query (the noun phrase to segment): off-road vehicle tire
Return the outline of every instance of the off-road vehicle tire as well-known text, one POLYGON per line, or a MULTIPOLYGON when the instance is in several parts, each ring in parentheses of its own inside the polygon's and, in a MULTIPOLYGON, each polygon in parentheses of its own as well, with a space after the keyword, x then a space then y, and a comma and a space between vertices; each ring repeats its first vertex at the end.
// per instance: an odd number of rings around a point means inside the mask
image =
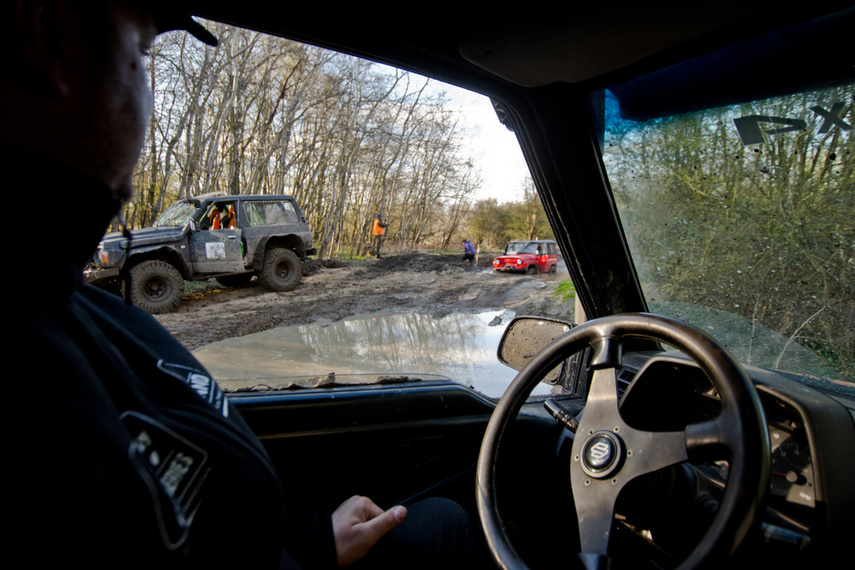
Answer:
POLYGON ((129 289, 128 293, 133 304, 153 314, 158 314, 171 311, 178 305, 184 293, 184 279, 178 270, 167 262, 157 260, 143 261, 131 269, 129 275, 129 281, 126 285, 129 289))
POLYGON ((526 274, 529 275, 534 275, 538 273, 538 269, 536 265, 529 265, 526 270, 526 274))
POLYGON ((253 276, 253 273, 240 273, 242 274, 227 275, 223 275, 216 278, 217 281, 222 285, 226 287, 241 287, 247 285, 251 280, 253 276))
POLYGON ((265 288, 271 291, 284 292, 293 290, 300 283, 302 276, 302 264, 296 253, 291 250, 280 248, 273 248, 266 252, 262 269, 258 276, 261 283, 265 288))

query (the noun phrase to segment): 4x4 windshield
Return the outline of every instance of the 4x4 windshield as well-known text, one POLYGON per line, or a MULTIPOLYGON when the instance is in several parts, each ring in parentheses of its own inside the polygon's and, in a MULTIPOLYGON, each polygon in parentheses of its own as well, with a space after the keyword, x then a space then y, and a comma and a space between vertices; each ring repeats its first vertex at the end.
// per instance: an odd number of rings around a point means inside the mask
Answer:
POLYGON ((614 98, 607 92, 604 161, 649 309, 689 321, 718 338, 745 364, 823 377, 834 381, 855 382, 855 140, 853 136, 853 85, 846 85, 638 123, 621 119, 614 98))
POLYGON ((197 208, 193 202, 187 201, 179 201, 171 204, 154 222, 153 227, 169 227, 182 226, 188 223, 190 217, 196 212, 197 208))
POLYGON ((506 249, 505 254, 515 254, 520 253, 537 254, 537 244, 533 243, 525 242, 513 242, 508 245, 506 249))

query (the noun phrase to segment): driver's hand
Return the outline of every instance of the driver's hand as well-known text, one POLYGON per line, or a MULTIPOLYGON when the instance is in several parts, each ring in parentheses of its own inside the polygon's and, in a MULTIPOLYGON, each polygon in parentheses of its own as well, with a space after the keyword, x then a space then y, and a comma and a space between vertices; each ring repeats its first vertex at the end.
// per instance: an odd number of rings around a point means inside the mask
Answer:
POLYGON ((407 509, 402 506, 396 506, 385 512, 368 498, 359 496, 353 496, 340 505, 332 515, 332 523, 337 556, 337 562, 339 567, 347 566, 361 559, 377 542, 380 538, 401 524, 407 516, 407 509))

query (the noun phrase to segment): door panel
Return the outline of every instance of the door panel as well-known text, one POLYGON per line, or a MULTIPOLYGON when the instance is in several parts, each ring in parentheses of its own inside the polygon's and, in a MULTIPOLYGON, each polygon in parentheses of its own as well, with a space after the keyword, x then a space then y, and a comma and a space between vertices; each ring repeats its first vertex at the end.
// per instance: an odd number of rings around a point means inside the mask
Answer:
MULTIPOLYGON (((408 503, 431 496, 444 496, 455 500, 474 514, 475 465, 485 429, 496 403, 456 383, 425 382, 405 387, 379 386, 258 395, 232 395, 231 400, 265 446, 282 478, 289 502, 298 508, 332 510, 354 493, 369 496, 382 507, 408 503)), ((555 445, 542 435, 555 432, 557 423, 545 415, 528 415, 515 426, 527 454, 548 456, 555 445)), ((511 470, 521 472, 518 478, 531 477, 532 460, 518 461, 513 457, 506 461, 511 470)), ((541 403, 533 406, 542 411, 541 403)))
POLYGON ((295 394, 231 397, 232 402, 264 444, 283 480, 289 500, 297 506, 332 509, 352 494, 364 494, 385 508, 432 495, 450 496, 463 503, 473 497, 474 470, 481 439, 492 409, 492 403, 462 386, 450 383, 415 388, 375 387, 354 389, 312 390, 295 394))
POLYGON ((221 230, 202 230, 191 232, 189 240, 190 246, 190 254, 195 275, 212 275, 216 274, 240 272, 244 270, 243 254, 241 243, 241 231, 236 229, 225 229, 221 230))

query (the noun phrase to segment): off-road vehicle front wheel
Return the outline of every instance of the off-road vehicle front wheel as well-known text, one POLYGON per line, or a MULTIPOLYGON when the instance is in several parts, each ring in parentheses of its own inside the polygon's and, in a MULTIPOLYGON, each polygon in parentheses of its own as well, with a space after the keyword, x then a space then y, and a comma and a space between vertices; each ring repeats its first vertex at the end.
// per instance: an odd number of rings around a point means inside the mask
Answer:
POLYGON ((266 252, 262 269, 259 273, 258 277, 262 285, 268 290, 280 292, 291 291, 300 283, 302 276, 302 265, 300 259, 294 251, 283 248, 273 248, 266 252))
POLYGON ((169 312, 177 306, 184 292, 184 279, 178 270, 167 262, 156 260, 149 260, 134 266, 129 273, 129 281, 126 285, 131 302, 150 313, 155 314, 169 312))

